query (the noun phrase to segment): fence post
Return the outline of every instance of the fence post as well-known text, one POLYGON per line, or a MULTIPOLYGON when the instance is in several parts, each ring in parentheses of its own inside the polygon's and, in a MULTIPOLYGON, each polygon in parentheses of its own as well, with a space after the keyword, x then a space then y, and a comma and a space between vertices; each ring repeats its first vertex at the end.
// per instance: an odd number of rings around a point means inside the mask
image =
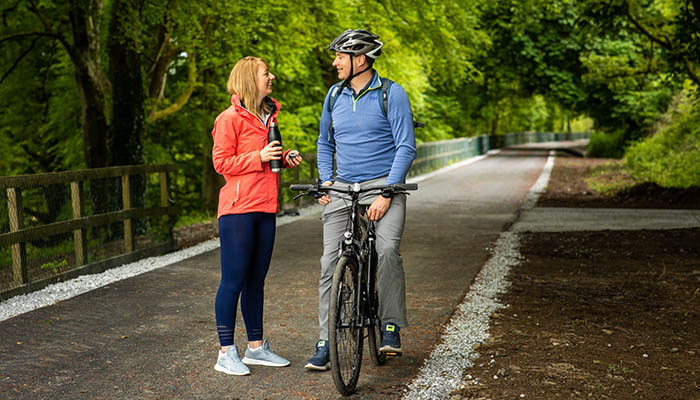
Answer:
MULTIPOLYGON (((26 244, 23 242, 11 244, 13 272, 13 280, 16 285, 20 286, 28 282, 28 273, 26 261, 26 244)), ((15 232, 23 229, 22 199, 21 190, 18 188, 7 188, 10 232, 15 232)))
MULTIPOLYGON (((159 172, 160 188, 160 202, 162 207, 169 207, 169 181, 167 172, 159 172)), ((164 232, 166 232, 168 236, 168 240, 172 240, 172 227, 170 223, 170 218, 167 214, 162 217, 163 228, 164 232)))
MULTIPOLYGON (((123 221, 124 229, 124 247, 125 253, 129 253, 134 251, 134 238, 132 228, 132 223, 131 219, 126 219, 123 221)), ((130 183, 129 174, 125 175, 122 175, 121 179, 122 187, 122 195, 123 209, 127 210, 131 208, 130 183)))
MULTIPOLYGON (((78 229, 73 232, 74 239, 75 263, 76 267, 84 265, 87 263, 87 247, 85 244, 85 229, 78 229)), ((77 180, 70 183, 71 189, 71 195, 73 219, 78 219, 82 218, 82 201, 80 191, 80 184, 77 180)))

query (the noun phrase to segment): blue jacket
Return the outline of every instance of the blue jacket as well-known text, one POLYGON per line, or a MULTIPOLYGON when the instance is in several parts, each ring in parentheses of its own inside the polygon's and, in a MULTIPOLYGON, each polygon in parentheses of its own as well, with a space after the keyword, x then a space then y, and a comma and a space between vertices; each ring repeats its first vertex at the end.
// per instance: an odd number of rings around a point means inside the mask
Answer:
POLYGON ((317 161, 320 178, 323 182, 333 180, 333 157, 335 153, 337 169, 336 179, 344 182, 355 183, 387 176, 387 184, 404 183, 410 166, 416 155, 416 148, 412 112, 408 97, 405 91, 399 84, 393 83, 388 93, 388 108, 386 118, 380 107, 381 81, 378 72, 374 71, 373 78, 357 97, 352 96, 354 92, 351 87, 346 87, 336 95, 335 103, 332 111, 334 132, 329 142, 328 137, 328 129, 330 118, 328 107, 331 91, 326 96, 320 123, 320 132, 317 142, 317 161))

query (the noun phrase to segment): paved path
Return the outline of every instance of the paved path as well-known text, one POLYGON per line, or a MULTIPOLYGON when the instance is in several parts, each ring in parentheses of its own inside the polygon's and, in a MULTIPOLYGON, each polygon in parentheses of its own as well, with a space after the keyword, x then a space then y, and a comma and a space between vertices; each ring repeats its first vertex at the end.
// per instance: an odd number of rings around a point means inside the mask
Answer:
MULTIPOLYGON (((271 267, 266 284, 265 329, 273 349, 289 359, 293 365, 282 369, 253 367, 251 377, 232 377, 217 373, 212 368, 217 351, 213 304, 219 277, 219 251, 215 250, 93 291, 71 299, 0 322, 0 399, 113 399, 117 398, 154 399, 174 398, 195 399, 230 398, 338 398, 330 374, 304 371, 303 363, 311 354, 317 333, 316 309, 321 235, 319 216, 314 214, 279 228, 271 267)), ((441 327, 447 322, 505 226, 511 222, 530 188, 537 179, 547 155, 513 151, 494 154, 476 163, 434 176, 420 183, 420 190, 409 198, 408 220, 402 250, 405 261, 410 327, 401 332, 406 354, 381 367, 374 367, 366 358, 356 398, 398 398, 440 336, 441 327)), ((240 314, 235 342, 245 343, 240 314)))
POLYGON ((523 212, 517 222, 513 225, 512 230, 516 232, 534 231, 541 232, 586 231, 609 230, 669 229, 676 229, 700 227, 700 210, 635 209, 580 208, 539 207, 523 212))

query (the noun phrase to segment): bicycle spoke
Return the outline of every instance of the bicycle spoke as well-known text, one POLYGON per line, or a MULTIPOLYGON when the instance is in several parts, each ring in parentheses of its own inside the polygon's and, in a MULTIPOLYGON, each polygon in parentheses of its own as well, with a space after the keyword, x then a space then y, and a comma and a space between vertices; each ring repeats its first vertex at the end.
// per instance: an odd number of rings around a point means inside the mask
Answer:
POLYGON ((339 310, 339 329, 336 329, 339 356, 338 354, 339 364, 344 380, 349 381, 352 377, 355 366, 353 361, 357 341, 356 338, 356 328, 354 325, 353 309, 355 290, 353 283, 353 278, 350 269, 346 267, 340 289, 339 302, 338 306, 339 310))
POLYGON ((356 321, 357 304, 358 298, 354 272, 356 269, 354 260, 344 257, 338 264, 334 277, 331 295, 331 306, 330 321, 332 329, 331 333, 331 363, 334 381, 340 392, 344 394, 351 394, 355 389, 361 365, 361 356, 363 336, 362 324, 356 321))

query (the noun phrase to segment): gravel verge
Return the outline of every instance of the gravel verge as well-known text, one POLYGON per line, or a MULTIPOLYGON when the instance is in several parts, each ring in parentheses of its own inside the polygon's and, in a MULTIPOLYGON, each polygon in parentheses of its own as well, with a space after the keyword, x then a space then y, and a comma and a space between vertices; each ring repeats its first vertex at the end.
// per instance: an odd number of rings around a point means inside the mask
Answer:
MULTIPOLYGON (((101 273, 85 275, 66 281, 50 285, 43 289, 30 293, 13 297, 0 303, 0 322, 21 314, 65 300, 118 281, 145 273, 218 248, 220 244, 218 238, 205 241, 194 246, 160 256, 151 257, 110 269, 101 273)), ((291 222, 296 218, 321 212, 321 205, 315 205, 299 210, 299 216, 285 216, 277 218, 277 226, 281 226, 291 222)))
MULTIPOLYGON (((145 259, 117 267, 101 273, 85 275, 66 281, 50 285, 43 289, 27 294, 15 296, 0 303, 0 322, 21 314, 65 300, 118 281, 142 274, 218 248, 220 244, 218 238, 208 240, 199 244, 164 255, 145 259)), ((436 171, 409 179, 410 183, 416 183, 453 169, 465 166, 483 159, 486 156, 476 156, 436 171)), ((316 204, 298 210, 298 215, 277 217, 277 227, 290 223, 300 217, 321 213, 323 207, 316 204)))
MULTIPOLYGON (((504 307, 497 299, 500 294, 504 293, 509 285, 505 278, 512 266, 517 265, 521 257, 519 250, 519 237, 515 232, 506 231, 501 234, 490 258, 475 279, 463 301, 458 307, 455 314, 447 326, 441 340, 419 371, 417 377, 409 384, 403 399, 442 399, 449 398, 451 392, 460 386, 464 370, 473 365, 471 360, 480 356, 475 349, 476 345, 483 344, 488 335, 490 317, 495 311, 504 307)), ((546 188, 554 163, 554 157, 550 155, 540 176, 529 192, 521 209, 527 210, 532 208, 546 188)))

